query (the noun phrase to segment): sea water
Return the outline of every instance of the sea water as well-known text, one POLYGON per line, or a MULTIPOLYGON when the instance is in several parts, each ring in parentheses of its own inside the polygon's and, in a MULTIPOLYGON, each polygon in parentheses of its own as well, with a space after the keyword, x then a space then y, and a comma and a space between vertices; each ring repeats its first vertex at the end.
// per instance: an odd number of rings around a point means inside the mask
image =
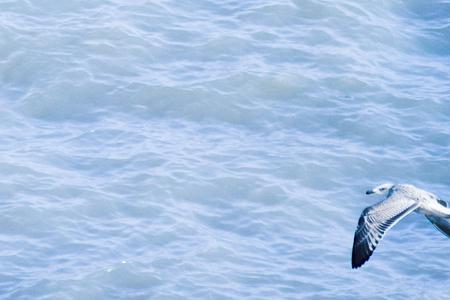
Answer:
POLYGON ((350 261, 353 236, 361 210, 382 198, 364 195, 365 190, 384 182, 412 183, 450 201, 450 3, 445 0, 378 1, 324 0, 131 0, 74 0, 70 1, 0 0, 0 299, 450 299, 450 240, 433 228, 424 217, 413 213, 391 230, 364 267, 352 271, 350 261))

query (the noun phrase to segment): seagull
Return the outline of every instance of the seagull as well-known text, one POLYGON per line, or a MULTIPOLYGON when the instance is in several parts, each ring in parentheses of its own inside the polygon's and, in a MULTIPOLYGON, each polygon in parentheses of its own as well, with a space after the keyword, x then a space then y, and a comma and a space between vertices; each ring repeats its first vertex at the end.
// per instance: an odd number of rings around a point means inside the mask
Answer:
POLYGON ((440 231, 445 235, 450 238, 450 209, 446 201, 439 199, 436 195, 409 184, 392 184, 386 183, 367 191, 366 194, 387 194, 386 199, 374 205, 364 209, 359 219, 355 233, 352 254, 352 269, 360 268, 370 257, 378 244, 388 230, 413 211, 422 214, 440 231))

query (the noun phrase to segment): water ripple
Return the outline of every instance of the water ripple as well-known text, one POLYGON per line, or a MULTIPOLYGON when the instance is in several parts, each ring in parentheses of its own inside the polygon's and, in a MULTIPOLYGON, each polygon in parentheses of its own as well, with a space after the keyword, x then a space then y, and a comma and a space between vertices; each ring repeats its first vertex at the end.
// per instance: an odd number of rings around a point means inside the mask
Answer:
POLYGON ((0 3, 0 131, 1 135, 0 225, 1 299, 300 299, 442 299, 449 282, 449 263, 445 258, 448 241, 416 214, 391 231, 366 267, 356 272, 350 269, 349 259, 354 227, 361 209, 377 200, 363 197, 363 190, 382 181, 411 182, 448 199, 450 139, 448 4, 444 1, 389 2, 308 0, 258 1, 134 1, 113 0, 64 2, 40 1, 4 1, 0 3))

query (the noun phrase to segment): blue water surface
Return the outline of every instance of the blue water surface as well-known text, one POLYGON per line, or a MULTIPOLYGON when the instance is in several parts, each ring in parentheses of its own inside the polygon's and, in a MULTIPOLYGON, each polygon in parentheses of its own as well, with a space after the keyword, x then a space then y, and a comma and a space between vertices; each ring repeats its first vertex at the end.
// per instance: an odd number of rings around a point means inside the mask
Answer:
POLYGON ((0 299, 424 299, 450 299, 450 240, 433 228, 423 216, 412 214, 390 231, 369 262, 360 269, 352 271, 350 261, 354 230, 361 210, 381 199, 363 195, 365 190, 385 181, 413 183, 450 201, 450 3, 445 0, 378 1, 324 0, 127 0, 0 0, 0 299))

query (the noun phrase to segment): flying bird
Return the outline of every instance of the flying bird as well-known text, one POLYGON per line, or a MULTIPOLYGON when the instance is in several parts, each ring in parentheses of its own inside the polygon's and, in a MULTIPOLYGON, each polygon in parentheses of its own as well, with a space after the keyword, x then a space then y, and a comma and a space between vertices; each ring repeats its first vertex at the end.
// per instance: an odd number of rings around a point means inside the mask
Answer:
POLYGON ((409 184, 382 184, 366 192, 366 194, 387 194, 386 199, 374 205, 364 209, 359 219, 355 233, 352 254, 352 268, 357 268, 362 266, 371 256, 380 241, 388 230, 413 211, 422 214, 440 231, 449 238, 450 236, 450 209, 446 201, 439 199, 436 195, 409 184))

